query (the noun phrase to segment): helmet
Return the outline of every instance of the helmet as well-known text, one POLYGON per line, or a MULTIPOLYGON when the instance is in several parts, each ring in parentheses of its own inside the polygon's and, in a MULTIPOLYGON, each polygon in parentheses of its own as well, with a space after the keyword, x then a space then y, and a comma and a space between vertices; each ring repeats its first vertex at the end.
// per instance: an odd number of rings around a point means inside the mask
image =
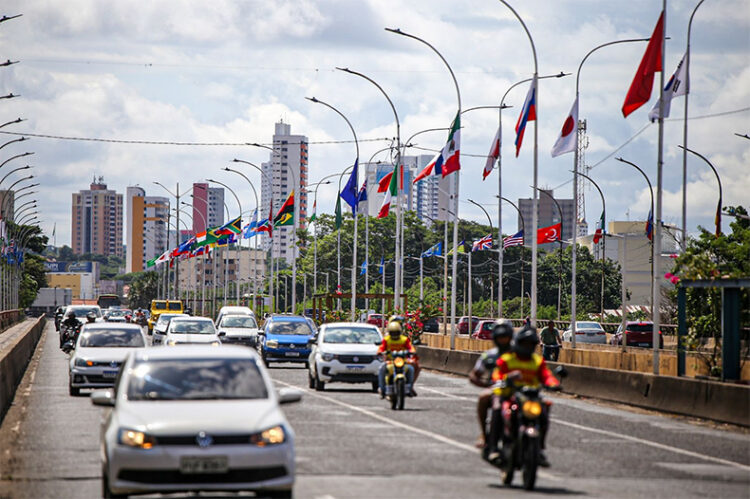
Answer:
POLYGON ((87 320, 90 322, 94 322, 96 319, 96 315, 93 311, 89 311, 86 316, 87 320))
POLYGON ((510 321, 506 320, 495 325, 492 331, 492 340, 496 342, 501 338, 506 338, 509 340, 511 340, 513 336, 514 330, 510 321))
POLYGON ((399 315, 394 315, 389 319, 389 323, 392 322, 396 322, 402 325, 405 320, 405 318, 403 316, 399 315))
POLYGON ((75 314, 73 310, 71 310, 67 312, 66 315, 67 318, 75 318, 75 314))
POLYGON ((402 331, 402 329, 401 324, 397 321, 392 321, 388 323, 387 330, 388 334, 392 337, 397 338, 401 335, 402 331))
POLYGON ((539 338, 534 327, 524 327, 515 337, 513 341, 512 348, 514 352, 521 356, 530 357, 533 353, 536 347, 539 342, 539 338))

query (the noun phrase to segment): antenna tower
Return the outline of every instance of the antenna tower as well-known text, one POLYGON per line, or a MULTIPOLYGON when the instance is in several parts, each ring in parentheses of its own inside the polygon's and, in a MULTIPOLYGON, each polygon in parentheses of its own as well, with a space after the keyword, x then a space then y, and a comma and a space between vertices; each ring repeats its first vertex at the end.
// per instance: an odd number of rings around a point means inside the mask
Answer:
MULTIPOLYGON (((586 220, 586 216, 584 190, 586 181, 583 177, 579 177, 578 184, 578 191, 576 195, 578 218, 576 225, 577 235, 584 236, 588 234, 588 224, 586 220)), ((588 138, 586 132, 587 124, 586 120, 579 120, 577 132, 578 134, 578 163, 576 166, 577 171, 582 173, 588 175, 590 170, 590 166, 586 165, 585 158, 585 151, 589 144, 588 138)))

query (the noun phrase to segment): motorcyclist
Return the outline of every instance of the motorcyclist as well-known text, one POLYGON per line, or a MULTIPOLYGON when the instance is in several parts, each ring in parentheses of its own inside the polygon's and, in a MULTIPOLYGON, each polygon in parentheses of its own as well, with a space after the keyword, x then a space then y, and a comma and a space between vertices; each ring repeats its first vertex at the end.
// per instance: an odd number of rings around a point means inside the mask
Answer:
POLYGON ((80 323, 76 317, 74 312, 71 309, 66 315, 64 320, 60 324, 60 346, 62 347, 66 340, 71 338, 64 338, 64 329, 68 327, 72 328, 73 330, 77 329, 80 325, 80 323))
POLYGON ((554 327, 554 323, 551 319, 546 327, 541 331, 540 336, 543 350, 542 352, 545 360, 558 361, 559 349, 562 348, 562 342, 559 331, 554 327))
MULTIPOLYGON (((547 366, 542 356, 534 352, 540 341, 535 328, 531 326, 526 326, 513 339, 511 351, 500 356, 497 362, 497 366, 493 373, 493 381, 513 379, 513 385, 504 387, 501 396, 506 400, 512 395, 514 388, 518 388, 523 386, 538 387, 542 385, 551 390, 559 390, 560 384, 547 366)), ((549 462, 544 451, 549 420, 548 407, 544 403, 540 421, 541 438, 540 443, 540 466, 549 467, 549 462)), ((497 457, 490 455, 490 461, 497 457)))
POLYGON ((89 311, 86 315, 86 323, 94 323, 96 320, 96 316, 95 312, 91 311, 89 311))
MULTIPOLYGON (((400 323, 396 321, 391 321, 387 327, 387 333, 382 342, 378 350, 378 354, 388 358, 389 352, 406 350, 412 353, 417 353, 409 338, 402 334, 402 327, 400 323)), ((411 364, 408 363, 404 366, 408 391, 410 396, 417 396, 413 386, 414 378, 414 370, 411 364)), ((381 398, 385 397, 385 382, 387 367, 385 361, 380 367, 378 375, 380 392, 381 398)))
POLYGON ((510 321, 506 320, 495 325, 492 331, 492 340, 495 345, 495 347, 484 352, 477 361, 469 375, 469 379, 471 383, 478 387, 485 388, 479 395, 477 403, 477 413, 480 429, 480 437, 477 441, 476 446, 483 449, 486 445, 486 420, 492 397, 492 390, 488 389, 492 384, 492 374, 498 359, 501 355, 510 351, 514 329, 510 321))
MULTIPOLYGON (((414 370, 414 375, 413 384, 415 384, 419 377, 421 370, 419 363, 418 355, 415 354, 412 360, 412 366, 414 370)), ((403 332, 405 327, 406 319, 403 315, 392 315, 387 323, 396 322, 400 324, 403 332)), ((412 395, 415 396, 416 392, 412 395)))

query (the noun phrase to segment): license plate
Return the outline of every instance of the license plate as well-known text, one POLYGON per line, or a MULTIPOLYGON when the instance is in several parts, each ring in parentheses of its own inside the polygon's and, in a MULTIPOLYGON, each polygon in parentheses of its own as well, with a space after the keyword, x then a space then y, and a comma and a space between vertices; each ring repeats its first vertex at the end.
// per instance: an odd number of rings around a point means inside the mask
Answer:
POLYGON ((203 474, 224 473, 228 472, 228 460, 226 456, 202 457, 195 457, 187 456, 180 459, 180 472, 184 474, 203 474))
POLYGON ((300 355, 300 353, 298 352, 285 352, 285 356, 288 357, 299 357, 300 355))
POLYGON ((586 336, 594 336, 597 334, 594 332, 588 332, 587 331, 586 336))
POLYGON ((117 370, 105 370, 104 372, 103 370, 102 376, 108 378, 114 378, 117 376, 118 372, 117 370))
POLYGON ((648 343, 638 343, 637 346, 642 347, 649 347, 652 346, 648 343))
POLYGON ((347 365, 346 368, 351 371, 356 371, 364 369, 365 366, 361 365, 347 365))

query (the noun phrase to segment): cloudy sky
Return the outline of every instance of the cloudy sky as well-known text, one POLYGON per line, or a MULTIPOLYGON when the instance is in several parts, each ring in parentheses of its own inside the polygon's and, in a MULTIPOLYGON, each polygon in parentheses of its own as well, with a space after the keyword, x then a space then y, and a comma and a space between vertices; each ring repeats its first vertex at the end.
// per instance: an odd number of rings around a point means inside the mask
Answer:
MULTIPOLYGON (((0 15, 24 14, 22 18, 0 23, 0 59, 21 62, 0 69, 0 94, 21 94, 20 98, 0 100, 1 123, 23 116, 28 121, 6 127, 2 131, 72 137, 146 141, 225 143, 270 142, 275 122, 282 119, 310 139, 311 183, 352 163, 354 144, 315 144, 319 142, 351 139, 347 125, 332 111, 303 99, 311 95, 335 105, 351 119, 360 139, 382 139, 396 135, 391 109, 375 88, 363 80, 334 70, 339 65, 363 72, 379 82, 395 101, 404 137, 422 129, 448 126, 456 110, 456 92, 442 62, 421 43, 383 31, 394 26, 427 39, 441 51, 456 72, 464 107, 496 105, 510 85, 533 74, 532 50, 520 25, 497 0, 173 0, 169 1, 5 0, 0 15)), ((29 159, 42 183, 38 197, 45 230, 49 233, 56 222, 58 244, 70 243, 71 193, 87 187, 94 175, 102 175, 109 186, 123 193, 127 185, 141 184, 149 194, 162 194, 152 181, 185 186, 210 176, 236 184, 249 199, 249 189, 229 173, 219 171, 235 157, 255 162, 267 160, 267 151, 241 145, 205 146, 147 145, 35 138, 2 149, 0 160, 27 150, 36 153, 29 159)), ((750 0, 707 0, 698 11, 693 22, 690 109, 689 145, 713 161, 723 180, 725 205, 750 204, 750 141, 733 135, 750 133, 750 0)), ((661 7, 661 1, 527 0, 514 2, 535 40, 541 75, 566 71, 573 76, 541 81, 538 102, 540 186, 556 187, 555 196, 571 198, 572 154, 552 159, 549 153, 575 96, 575 73, 583 56, 598 43, 651 35, 661 7)), ((591 56, 582 70, 580 116, 588 120, 589 144, 585 157, 608 200, 608 220, 645 219, 649 200, 644 181, 635 171, 607 157, 641 131, 616 154, 641 165, 656 184, 657 126, 648 124, 647 114, 656 98, 624 120, 620 108, 646 43, 631 43, 605 48, 591 56)), ((481 170, 498 122, 497 110, 481 110, 463 116, 461 199, 474 198, 496 211, 497 171, 482 183, 481 170)), ((508 94, 504 116, 503 195, 512 199, 531 196, 533 130, 528 129, 520 157, 513 156, 514 124, 528 87, 521 85, 508 94)), ((672 120, 665 124, 664 220, 679 225, 681 214, 682 131, 683 97, 673 101, 672 120)), ((716 180, 704 162, 688 159, 688 227, 711 226, 718 195, 716 180)), ((685 51, 687 22, 697 0, 671 0, 668 7, 666 69, 668 79, 685 51)), ((594 190, 586 192, 587 218, 592 229, 602 207, 594 190)), ((333 211, 335 188, 321 187, 318 212, 333 211)), ((440 147, 445 138, 442 133, 421 135, 416 145, 429 149, 440 147)), ((363 159, 389 144, 384 139, 361 143, 363 159)), ((460 216, 485 221, 479 209, 462 201, 460 216)), ((503 222, 506 233, 515 230, 515 215, 506 209, 503 222)), ((17 137, 2 134, 2 143, 17 137)))

